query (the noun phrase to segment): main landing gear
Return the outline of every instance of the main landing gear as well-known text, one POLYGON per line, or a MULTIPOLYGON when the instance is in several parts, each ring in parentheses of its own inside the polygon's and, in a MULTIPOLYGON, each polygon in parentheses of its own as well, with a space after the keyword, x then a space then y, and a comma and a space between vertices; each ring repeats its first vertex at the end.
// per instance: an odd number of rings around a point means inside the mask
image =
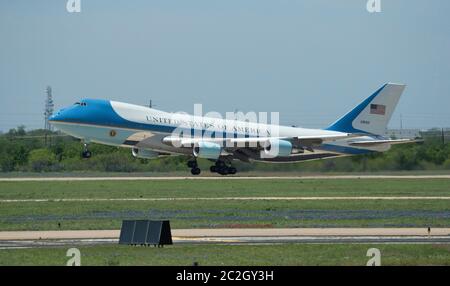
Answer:
POLYGON ((91 151, 88 150, 88 144, 86 143, 84 143, 84 149, 82 153, 82 157, 86 159, 91 158, 92 154, 91 151))
POLYGON ((194 175, 199 175, 201 172, 200 168, 198 168, 198 165, 196 160, 195 159, 193 160, 189 160, 187 164, 190 169, 191 167, 191 174, 194 175))
POLYGON ((228 166, 227 165, 224 161, 219 160, 214 163, 216 164, 210 167, 210 171, 213 173, 217 173, 222 175, 226 175, 230 174, 233 175, 237 173, 237 169, 231 166, 232 165, 228 166))
MULTIPOLYGON (((215 164, 210 167, 210 171, 213 173, 217 173, 221 175, 233 175, 237 173, 237 172, 236 168, 232 167, 230 163, 227 163, 221 160, 219 160, 215 162, 215 164)), ((191 170, 191 174, 194 175, 198 175, 202 172, 198 166, 196 159, 192 159, 187 162, 187 166, 192 169, 191 170)))

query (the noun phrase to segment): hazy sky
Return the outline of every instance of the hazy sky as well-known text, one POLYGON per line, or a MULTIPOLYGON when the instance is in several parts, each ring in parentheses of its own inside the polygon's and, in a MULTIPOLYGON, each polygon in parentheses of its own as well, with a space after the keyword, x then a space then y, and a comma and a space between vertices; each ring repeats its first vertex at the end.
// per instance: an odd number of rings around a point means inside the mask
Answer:
POLYGON ((399 128, 401 113, 405 128, 450 127, 450 0, 382 0, 382 13, 369 14, 366 9, 366 0, 141 0, 81 0, 82 12, 70 14, 66 10, 66 0, 0 0, 0 130, 4 131, 23 123, 29 128, 43 128, 43 113, 46 85, 52 85, 56 107, 60 108, 86 97, 110 99, 143 105, 152 99, 157 108, 169 111, 193 112, 193 103, 202 103, 205 111, 280 111, 281 123, 312 127, 325 127, 373 92, 385 82, 400 82, 408 85, 389 127, 399 128))

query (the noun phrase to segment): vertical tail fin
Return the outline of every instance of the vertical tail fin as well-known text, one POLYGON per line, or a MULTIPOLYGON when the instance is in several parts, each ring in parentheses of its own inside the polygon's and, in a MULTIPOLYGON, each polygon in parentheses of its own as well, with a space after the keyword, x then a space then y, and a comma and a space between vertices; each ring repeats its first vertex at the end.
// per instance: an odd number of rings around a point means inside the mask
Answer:
POLYGON ((385 133, 387 126, 396 107, 400 97, 405 89, 405 85, 401 84, 388 83, 384 85, 373 94, 326 129, 329 130, 351 133, 362 133, 380 135, 385 133))

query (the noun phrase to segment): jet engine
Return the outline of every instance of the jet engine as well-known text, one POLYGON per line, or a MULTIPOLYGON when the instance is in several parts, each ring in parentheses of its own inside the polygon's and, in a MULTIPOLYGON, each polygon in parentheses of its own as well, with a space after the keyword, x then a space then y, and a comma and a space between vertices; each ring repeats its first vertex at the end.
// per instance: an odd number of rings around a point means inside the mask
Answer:
POLYGON ((155 158, 159 156, 159 153, 154 151, 148 150, 147 149, 133 148, 132 151, 132 155, 137 158, 146 159, 151 159, 155 158))
POLYGON ((287 157, 292 153, 293 147, 291 142, 285 140, 273 139, 268 139, 263 146, 264 150, 263 151, 265 156, 273 158, 276 157, 287 157))
POLYGON ((221 148, 220 144, 209 142, 200 142, 196 143, 193 149, 193 154, 195 157, 209 159, 217 160, 221 154, 222 146, 221 148))

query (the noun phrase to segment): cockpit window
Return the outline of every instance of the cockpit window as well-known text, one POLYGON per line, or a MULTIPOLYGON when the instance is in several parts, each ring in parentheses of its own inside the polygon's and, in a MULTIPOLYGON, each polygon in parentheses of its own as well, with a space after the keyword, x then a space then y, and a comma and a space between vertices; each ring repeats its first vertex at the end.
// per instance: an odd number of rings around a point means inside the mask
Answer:
POLYGON ((88 105, 84 102, 78 102, 74 103, 74 105, 86 106, 88 105))
POLYGON ((74 105, 80 105, 80 102, 75 102, 74 105))

